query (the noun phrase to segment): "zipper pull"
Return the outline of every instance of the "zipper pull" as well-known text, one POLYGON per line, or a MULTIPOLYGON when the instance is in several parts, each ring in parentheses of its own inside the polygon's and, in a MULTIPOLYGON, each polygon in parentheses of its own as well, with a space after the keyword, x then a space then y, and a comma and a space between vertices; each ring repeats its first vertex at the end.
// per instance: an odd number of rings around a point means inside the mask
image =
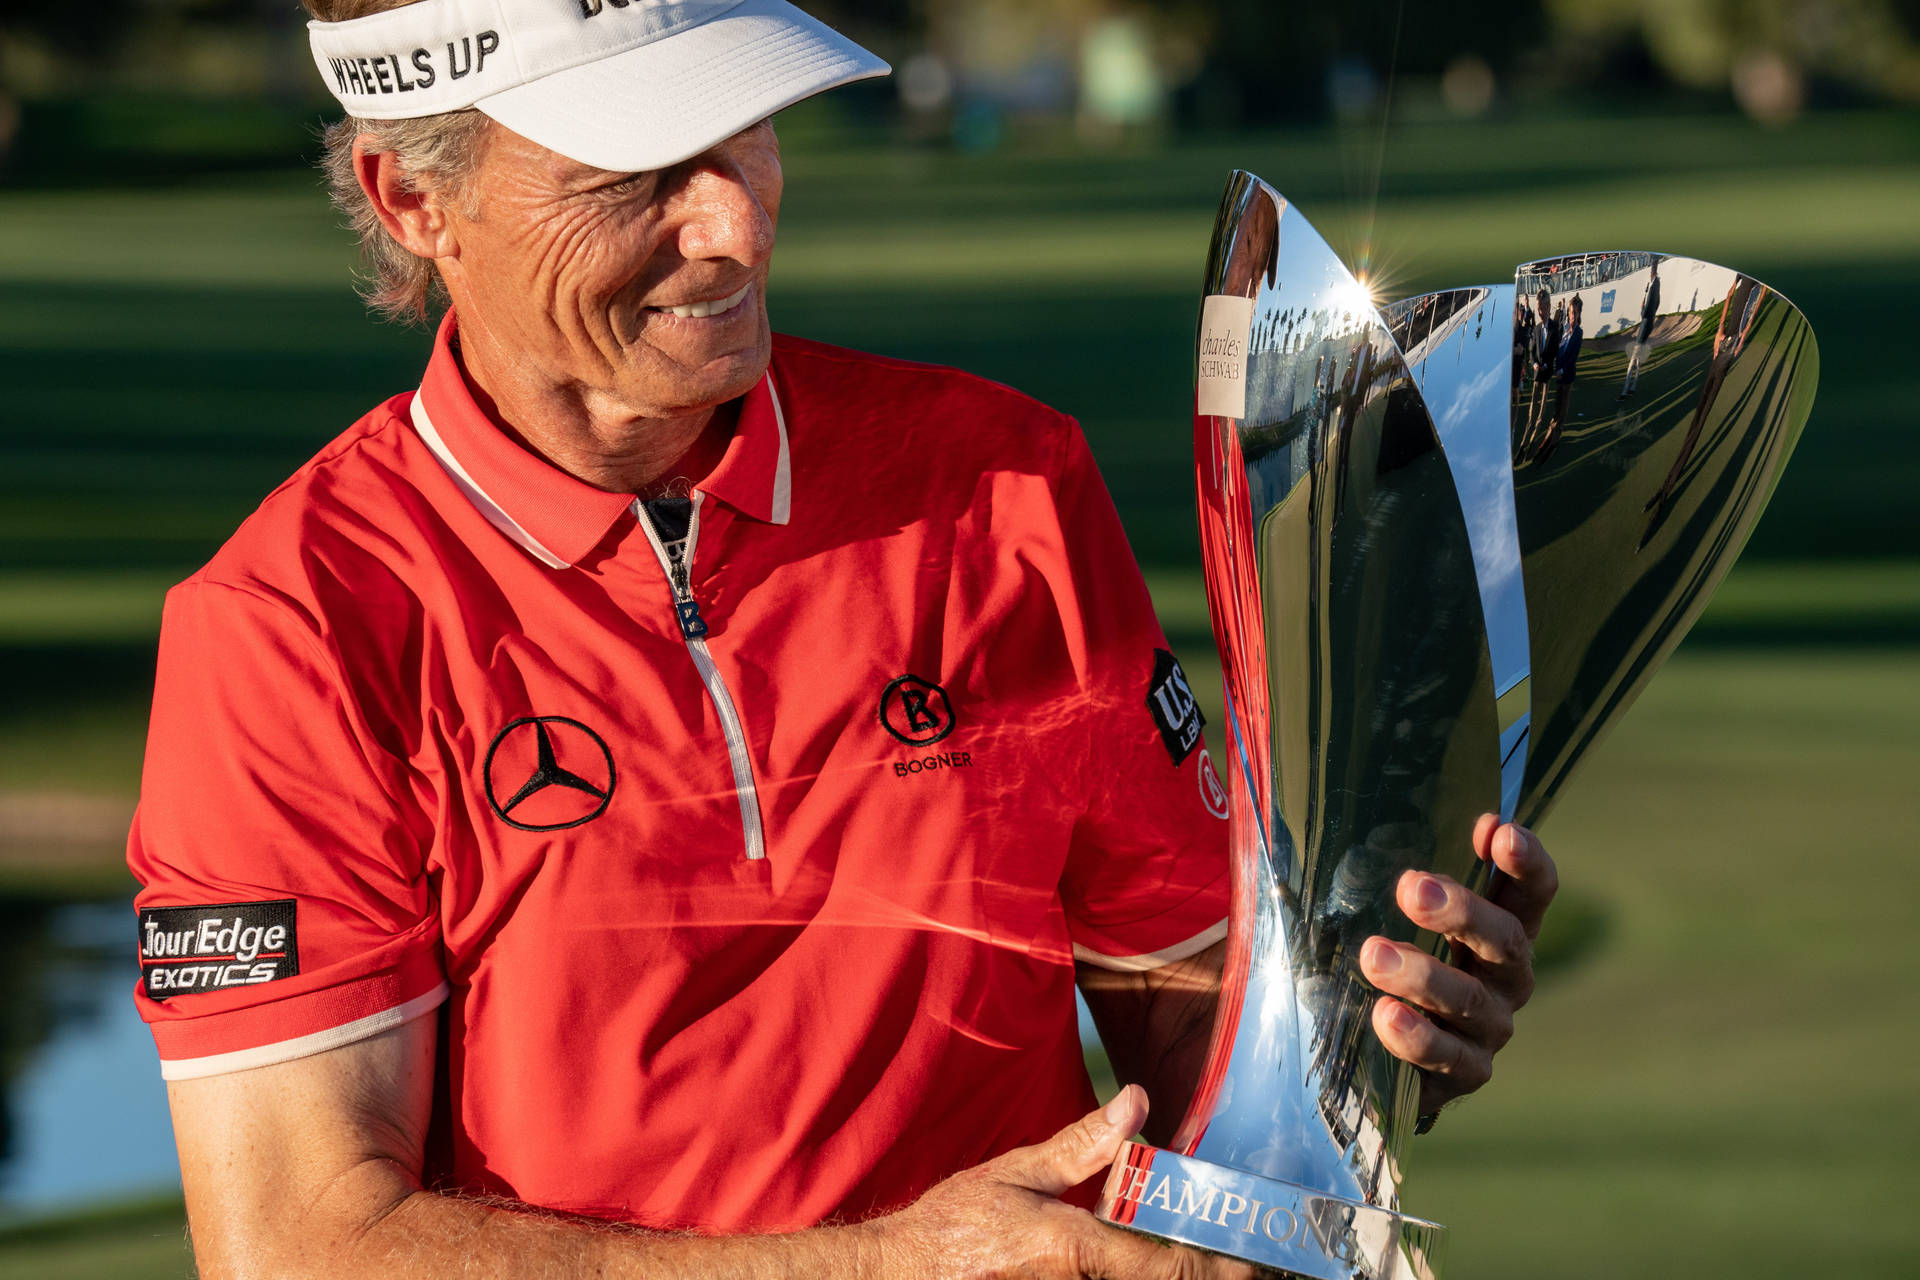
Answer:
POLYGON ((689 640, 705 638, 709 633, 709 629, 700 614, 698 603, 689 596, 676 601, 675 605, 676 615, 684 637, 689 640))
POLYGON ((700 639, 709 635, 709 629, 700 614, 698 602, 693 598, 690 587, 690 576, 683 560, 675 559, 672 565, 671 582, 677 619, 685 639, 700 639))

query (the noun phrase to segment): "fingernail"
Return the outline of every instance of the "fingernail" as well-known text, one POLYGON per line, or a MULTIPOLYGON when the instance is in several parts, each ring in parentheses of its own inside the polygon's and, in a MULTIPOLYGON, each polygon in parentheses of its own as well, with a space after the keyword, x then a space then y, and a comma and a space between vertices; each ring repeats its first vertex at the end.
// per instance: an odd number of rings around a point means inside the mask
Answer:
POLYGON ((1521 862, 1530 858, 1533 838, 1524 828, 1513 827, 1509 839, 1509 855, 1511 860, 1521 862))
POLYGON ((1111 1125, 1117 1126, 1127 1119, 1130 1109, 1128 1105, 1127 1093, 1124 1088, 1121 1093, 1117 1095, 1107 1104, 1102 1113, 1105 1120, 1111 1125))
POLYGON ((1421 908, 1427 911, 1436 911, 1446 906, 1449 898, 1447 889, 1437 878, 1430 876, 1423 876, 1416 888, 1416 901, 1421 908))
POLYGON ((1384 942, 1376 940, 1371 947, 1370 952, 1369 965, 1377 974, 1388 975, 1398 972, 1403 966, 1403 959, 1396 948, 1384 942))
POLYGON ((1388 1019, 1396 1030, 1403 1032, 1409 1032, 1415 1027, 1416 1017, 1406 1006, 1396 1002, 1388 1008, 1388 1019))

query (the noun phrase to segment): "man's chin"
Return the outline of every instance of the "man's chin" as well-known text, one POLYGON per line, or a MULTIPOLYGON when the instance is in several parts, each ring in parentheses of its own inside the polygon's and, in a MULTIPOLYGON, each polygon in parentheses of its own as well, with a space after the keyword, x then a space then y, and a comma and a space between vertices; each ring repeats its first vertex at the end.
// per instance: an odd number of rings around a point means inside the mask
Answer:
POLYGON ((765 375, 771 352, 764 348, 756 351, 736 352, 710 359, 698 368, 678 367, 664 379, 655 371, 633 369, 625 380, 629 394, 623 397, 632 405, 660 405, 660 410, 647 416, 671 417, 717 407, 746 396, 765 375))
POLYGON ((674 381, 696 393, 706 404, 721 404, 745 395, 765 376, 771 354, 770 333, 763 324, 756 340, 746 345, 714 353, 686 352, 684 358, 676 360, 674 381))

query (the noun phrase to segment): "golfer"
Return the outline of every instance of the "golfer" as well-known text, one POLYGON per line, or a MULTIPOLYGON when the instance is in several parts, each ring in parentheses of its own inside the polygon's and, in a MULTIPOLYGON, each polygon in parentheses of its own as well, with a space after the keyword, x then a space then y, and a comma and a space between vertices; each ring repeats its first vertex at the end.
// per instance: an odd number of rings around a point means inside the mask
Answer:
MULTIPOLYGON (((1245 1269, 1105 1227, 1081 1207, 1125 1136, 1169 1134, 1192 1089, 1213 1020, 1227 908, 1224 805, 1193 695, 1163 636, 1083 437, 1070 419, 969 375, 769 335, 765 295, 783 188, 774 112, 885 65, 780 0, 372 0, 316 0, 315 61, 349 117, 330 134, 327 166, 373 262, 372 301, 390 316, 445 311, 420 385, 374 408, 266 499, 208 566, 168 595, 141 805, 129 849, 140 892, 141 1004, 168 1080, 195 1249, 202 1276, 1202 1276, 1245 1269), (1097 1111, 1075 1031, 1077 981, 1130 1085, 1097 1111)), ((1365 953, 1383 1042, 1425 1070, 1423 1110, 1482 1084, 1531 986, 1529 941, 1553 892, 1553 866, 1531 835, 1483 821, 1478 850, 1509 874, 1497 903, 1439 877, 1409 875, 1399 901, 1415 922, 1458 940, 1460 969, 1379 939, 1365 953)))

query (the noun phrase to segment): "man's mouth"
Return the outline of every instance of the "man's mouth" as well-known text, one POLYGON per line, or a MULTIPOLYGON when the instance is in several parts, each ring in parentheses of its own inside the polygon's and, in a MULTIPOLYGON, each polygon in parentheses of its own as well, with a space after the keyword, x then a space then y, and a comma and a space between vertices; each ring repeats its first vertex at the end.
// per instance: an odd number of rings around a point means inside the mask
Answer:
POLYGON ((744 301, 752 288, 751 281, 735 293, 723 298, 701 301, 680 305, 651 307, 647 309, 680 318, 709 318, 730 312, 744 301))

